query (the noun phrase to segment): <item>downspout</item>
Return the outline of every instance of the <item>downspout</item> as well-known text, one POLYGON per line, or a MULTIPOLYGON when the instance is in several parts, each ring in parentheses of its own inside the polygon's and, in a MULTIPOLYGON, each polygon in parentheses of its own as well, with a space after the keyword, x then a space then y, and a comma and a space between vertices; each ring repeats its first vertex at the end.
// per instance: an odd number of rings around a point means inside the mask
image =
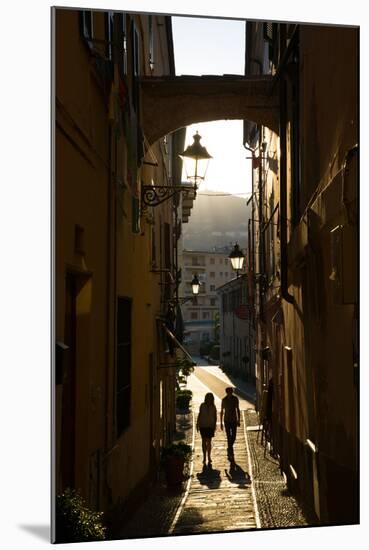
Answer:
MULTIPOLYGON (((247 203, 251 200, 252 208, 251 218, 248 223, 249 227, 249 234, 248 239, 250 236, 250 221, 252 221, 251 232, 251 247, 249 242, 249 264, 252 269, 253 274, 255 271, 254 246, 254 169, 252 164, 252 169, 251 176, 252 174, 252 180, 251 199, 249 199, 247 203)), ((250 148, 244 143, 243 145, 245 149, 251 152, 252 156, 252 163, 254 163, 255 153, 255 149, 250 148)))
MULTIPOLYGON (((263 153, 262 144, 262 127, 259 125, 258 131, 259 135, 259 153, 260 157, 259 168, 259 178, 258 184, 259 202, 258 209, 259 231, 259 245, 258 250, 259 254, 259 282, 264 274, 265 267, 264 254, 264 233, 262 232, 263 220, 263 160, 261 157, 263 153)), ((262 287, 260 281, 259 284, 259 314, 260 318, 264 323, 264 315, 262 287)))
MULTIPOLYGON (((108 133, 108 178, 107 201, 107 239, 106 276, 107 280, 106 291, 106 357, 105 380, 105 444, 102 473, 104 477, 103 484, 106 495, 101 495, 105 498, 109 497, 110 488, 108 483, 107 468, 107 459, 110 453, 113 449, 113 428, 115 425, 114 402, 115 353, 116 345, 116 332, 115 328, 116 308, 116 222, 115 194, 113 194, 113 186, 115 190, 115 178, 117 163, 117 139, 113 131, 111 124, 109 122, 108 133)), ((116 74, 117 68, 116 64, 117 54, 114 47, 113 52, 114 74, 113 79, 116 80, 116 74)), ((114 36, 116 36, 116 19, 114 22, 114 36)))
POLYGON ((280 243, 281 265, 281 297, 289 303, 294 303, 294 298, 288 291, 288 267, 287 244, 287 162, 286 153, 287 147, 286 126, 287 122, 286 105, 286 83, 283 77, 280 80, 280 243))
MULTIPOLYGON (((249 375, 251 376, 252 347, 251 324, 252 321, 254 327, 254 307, 251 311, 251 303, 254 304, 254 297, 251 298, 251 294, 250 290, 254 290, 255 287, 254 282, 255 265, 254 256, 254 171, 253 164, 255 156, 255 150, 249 147, 244 143, 244 148, 250 151, 252 155, 252 182, 251 197, 252 209, 251 218, 248 219, 248 240, 249 262, 249 271, 251 271, 251 275, 253 282, 252 289, 249 288, 250 278, 248 280, 248 293, 249 315, 248 323, 249 327, 248 333, 249 349, 249 362, 248 367, 249 375)), ((248 204, 251 199, 246 203, 248 204)))

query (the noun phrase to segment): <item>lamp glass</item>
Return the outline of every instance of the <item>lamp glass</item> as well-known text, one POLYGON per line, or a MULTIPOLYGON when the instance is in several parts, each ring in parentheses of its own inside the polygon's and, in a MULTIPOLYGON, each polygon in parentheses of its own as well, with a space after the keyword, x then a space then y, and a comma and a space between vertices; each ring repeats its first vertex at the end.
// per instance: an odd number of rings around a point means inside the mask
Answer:
POLYGON ((199 288, 200 284, 198 279, 196 275, 195 275, 192 280, 191 282, 192 290, 193 295, 198 295, 199 291, 199 288))
POLYGON ((231 260, 232 268, 237 271, 242 269, 243 264, 244 260, 244 257, 232 257, 231 260))
POLYGON ((193 143, 187 147, 185 151, 179 155, 184 162, 184 166, 186 174, 188 180, 192 180, 196 184, 198 179, 203 180, 205 177, 209 161, 212 157, 205 148, 200 143, 201 137, 197 131, 193 138, 193 143))
POLYGON ((192 158, 183 156, 184 166, 185 171, 187 179, 192 182, 196 183, 200 180, 204 180, 205 178, 209 162, 209 159, 204 159, 192 158))

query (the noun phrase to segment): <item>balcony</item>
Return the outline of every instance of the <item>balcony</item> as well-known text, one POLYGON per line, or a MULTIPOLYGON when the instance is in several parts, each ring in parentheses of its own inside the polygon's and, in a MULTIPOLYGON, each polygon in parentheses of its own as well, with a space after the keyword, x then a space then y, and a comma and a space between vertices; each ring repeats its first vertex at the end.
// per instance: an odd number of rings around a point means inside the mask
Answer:
POLYGON ((206 265, 204 261, 204 263, 199 263, 195 265, 190 264, 192 265, 187 264, 184 260, 183 267, 186 269, 196 270, 199 269, 206 269, 206 265))

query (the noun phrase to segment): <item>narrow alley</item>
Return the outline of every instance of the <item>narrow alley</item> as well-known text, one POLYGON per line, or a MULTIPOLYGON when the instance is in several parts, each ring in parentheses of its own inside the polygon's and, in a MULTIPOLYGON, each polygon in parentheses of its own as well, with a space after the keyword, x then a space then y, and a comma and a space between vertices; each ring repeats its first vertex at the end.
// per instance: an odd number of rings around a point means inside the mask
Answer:
POLYGON ((187 388, 193 392, 191 411, 185 417, 178 415, 178 434, 193 446, 194 452, 187 479, 179 492, 168 489, 163 478, 153 488, 149 497, 138 511, 120 530, 118 538, 135 538, 203 533, 216 533, 264 528, 312 525, 314 520, 309 520, 297 501, 289 492, 276 459, 272 457, 261 441, 257 414, 254 407, 255 390, 253 385, 227 375, 217 366, 209 366, 206 360, 196 357, 198 365, 187 381, 187 388), (211 467, 203 465, 200 433, 195 430, 197 414, 205 394, 210 391, 214 393, 218 416, 217 427, 213 443, 211 467), (221 431, 219 418, 222 398, 225 394, 225 388, 231 385, 239 399, 241 414, 241 425, 238 429, 234 450, 235 462, 233 466, 227 457, 227 445, 225 432, 221 431))
POLYGON ((359 409, 358 194, 359 172, 358 92, 359 27, 352 25, 312 25, 306 22, 203 17, 91 9, 53 8, 54 58, 53 128, 55 253, 53 359, 53 542, 105 540, 310 526, 355 525, 359 522, 359 409), (213 443, 211 466, 203 464, 203 449, 213 443), (80 528, 83 509, 89 512, 91 532, 80 528), (231 461, 233 431, 236 427, 235 461, 231 461), (222 431, 221 401, 225 396, 224 427, 222 431))

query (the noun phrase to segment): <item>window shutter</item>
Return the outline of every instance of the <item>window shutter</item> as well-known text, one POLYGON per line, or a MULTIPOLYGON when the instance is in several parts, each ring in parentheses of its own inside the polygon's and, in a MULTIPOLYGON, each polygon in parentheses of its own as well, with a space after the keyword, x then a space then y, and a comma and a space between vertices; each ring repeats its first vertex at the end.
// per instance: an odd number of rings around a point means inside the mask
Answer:
POLYGON ((116 415, 117 435, 119 436, 130 424, 131 394, 131 333, 132 311, 132 303, 130 299, 126 298, 118 297, 117 310, 117 344, 116 367, 116 415))
POLYGON ((264 40, 270 42, 274 41, 273 40, 273 23, 271 22, 265 22, 263 26, 264 40))

